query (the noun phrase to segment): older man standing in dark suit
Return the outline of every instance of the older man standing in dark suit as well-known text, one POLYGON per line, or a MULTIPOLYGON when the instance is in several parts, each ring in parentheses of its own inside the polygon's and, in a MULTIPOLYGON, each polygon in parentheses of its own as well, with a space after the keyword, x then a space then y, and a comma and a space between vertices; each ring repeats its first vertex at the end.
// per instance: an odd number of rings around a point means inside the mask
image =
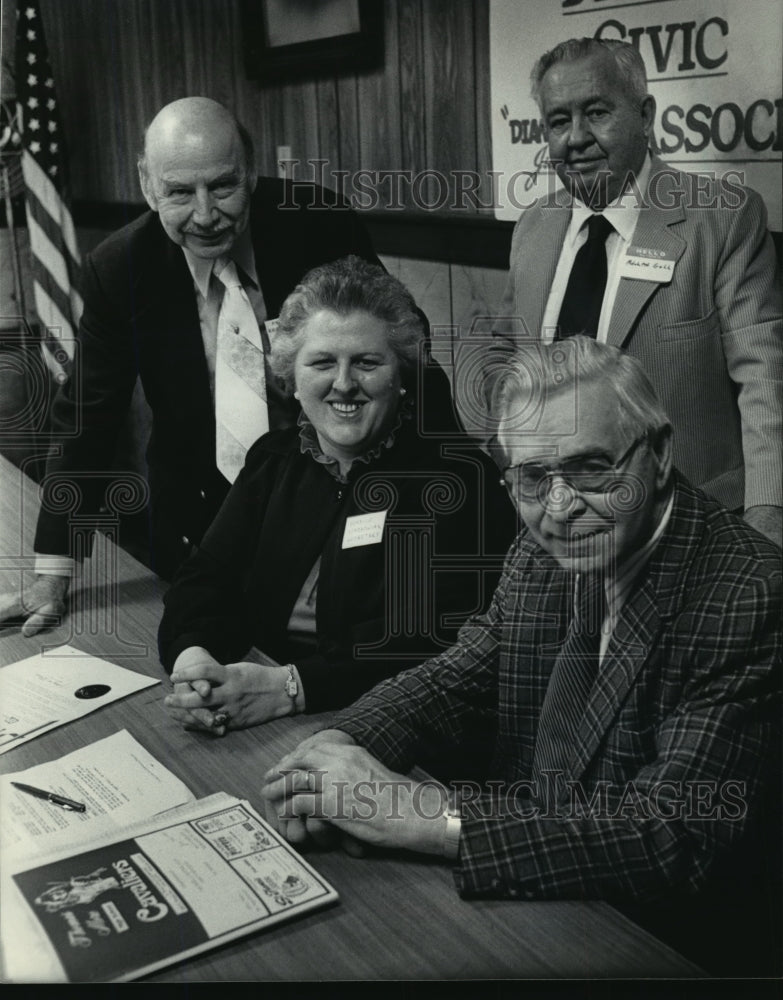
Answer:
MULTIPOLYGON (((767 539, 690 484, 671 467, 671 427, 639 362, 616 349, 579 336, 520 352, 504 387, 499 434, 506 484, 524 521, 488 611, 466 623, 452 649, 376 687, 269 771, 265 793, 293 840, 327 840, 336 830, 365 842, 444 855, 455 862, 454 878, 461 896, 521 899, 598 898, 627 903, 689 899, 706 891, 716 870, 757 836, 779 730, 781 633, 781 553, 767 539), (490 720, 494 725, 493 756, 483 782, 455 781, 456 801, 440 784, 415 782, 403 776, 431 746, 458 748, 490 720)), ((756 914, 770 932, 769 914, 758 908, 756 914)), ((769 830, 777 855, 780 831, 769 830)))
POLYGON ((674 426, 674 463, 690 480, 732 510, 743 510, 747 521, 780 545, 783 532, 783 319, 778 271, 762 198, 746 187, 672 169, 651 152, 656 101, 647 91, 645 67, 637 49, 624 42, 582 38, 565 41, 540 57, 532 73, 533 91, 546 126, 551 161, 564 188, 541 198, 522 213, 513 233, 508 286, 489 348, 479 343, 462 351, 456 398, 473 399, 476 369, 482 369, 490 410, 498 362, 524 340, 554 340, 582 332, 626 350, 642 362, 674 426))
MULTIPOLYGON (((306 185, 256 177, 252 139, 229 111, 209 98, 189 97, 163 107, 148 128, 138 174, 150 211, 100 245, 84 266, 84 310, 80 326, 76 377, 57 394, 51 421, 60 452, 50 457, 36 539, 37 577, 24 596, 14 594, 0 603, 0 618, 29 614, 23 631, 30 636, 64 608, 72 570, 71 516, 88 517, 98 511, 108 480, 115 444, 138 375, 152 412, 152 432, 147 454, 151 500, 150 564, 167 577, 200 540, 226 494, 249 444, 267 429, 285 427, 296 420, 297 410, 280 395, 263 359, 280 305, 310 268, 352 253, 378 263, 363 224, 330 192, 306 185), (55 498, 65 482, 78 507, 64 512, 55 498)), ((446 378, 438 370, 440 403, 449 406, 446 378)))

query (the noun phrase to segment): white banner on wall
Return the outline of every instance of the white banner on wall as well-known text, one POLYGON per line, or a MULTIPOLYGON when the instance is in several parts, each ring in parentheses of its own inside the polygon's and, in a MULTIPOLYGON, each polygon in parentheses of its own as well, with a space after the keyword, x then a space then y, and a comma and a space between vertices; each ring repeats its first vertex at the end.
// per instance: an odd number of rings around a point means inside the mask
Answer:
POLYGON ((730 170, 738 172, 744 183, 762 193, 768 209, 770 229, 783 230, 781 202, 783 134, 782 62, 783 4, 780 0, 490 0, 490 46, 493 160, 496 182, 496 218, 515 221, 523 209, 558 184, 550 165, 538 107, 530 96, 529 74, 538 56, 566 38, 588 36, 626 40, 638 48, 647 66, 650 93, 657 99, 655 139, 661 158, 683 170, 721 175, 730 170))

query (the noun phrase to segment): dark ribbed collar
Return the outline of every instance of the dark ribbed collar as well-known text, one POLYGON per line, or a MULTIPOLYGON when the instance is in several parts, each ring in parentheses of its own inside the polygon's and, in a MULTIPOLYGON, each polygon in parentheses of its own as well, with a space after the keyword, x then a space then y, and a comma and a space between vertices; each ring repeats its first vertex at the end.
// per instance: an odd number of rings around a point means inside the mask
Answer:
MULTIPOLYGON (((319 443, 315 428, 302 411, 298 417, 300 444, 300 453, 305 454, 310 454, 315 461, 324 466, 329 473, 339 482, 343 483, 347 482, 349 477, 342 474, 337 460, 324 454, 319 443)), ((362 455, 353 460, 352 471, 357 463, 369 464, 394 445, 396 438, 404 424, 412 419, 413 413, 412 401, 405 399, 399 408, 395 422, 386 437, 362 455)))

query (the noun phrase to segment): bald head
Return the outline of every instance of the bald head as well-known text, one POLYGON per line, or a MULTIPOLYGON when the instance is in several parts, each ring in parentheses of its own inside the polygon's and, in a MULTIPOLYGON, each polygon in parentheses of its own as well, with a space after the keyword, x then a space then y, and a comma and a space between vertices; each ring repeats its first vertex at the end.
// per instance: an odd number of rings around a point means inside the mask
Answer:
POLYGON ((185 145, 198 145, 207 136, 214 136, 224 133, 226 137, 235 133, 242 145, 248 170, 254 172, 254 151, 250 135, 227 108, 212 99, 201 97, 186 97, 173 102, 165 106, 156 114, 145 131, 143 157, 147 162, 159 152, 185 145))
POLYGON ((151 209, 159 214, 161 223, 168 236, 198 257, 213 258, 227 254, 247 226, 250 198, 255 185, 255 172, 251 138, 230 111, 215 101, 201 97, 188 97, 171 103, 160 110, 148 127, 145 135, 144 152, 139 162, 139 173, 142 190, 151 209))

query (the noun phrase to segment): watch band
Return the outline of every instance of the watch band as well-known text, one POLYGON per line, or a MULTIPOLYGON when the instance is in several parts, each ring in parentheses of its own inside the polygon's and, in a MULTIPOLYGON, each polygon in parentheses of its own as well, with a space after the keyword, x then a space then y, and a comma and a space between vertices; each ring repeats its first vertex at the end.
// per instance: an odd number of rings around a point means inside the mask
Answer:
POLYGON ((294 664, 287 664, 288 676, 285 682, 285 689, 286 693, 291 699, 291 714, 296 714, 296 699, 299 693, 299 686, 296 677, 294 664))

